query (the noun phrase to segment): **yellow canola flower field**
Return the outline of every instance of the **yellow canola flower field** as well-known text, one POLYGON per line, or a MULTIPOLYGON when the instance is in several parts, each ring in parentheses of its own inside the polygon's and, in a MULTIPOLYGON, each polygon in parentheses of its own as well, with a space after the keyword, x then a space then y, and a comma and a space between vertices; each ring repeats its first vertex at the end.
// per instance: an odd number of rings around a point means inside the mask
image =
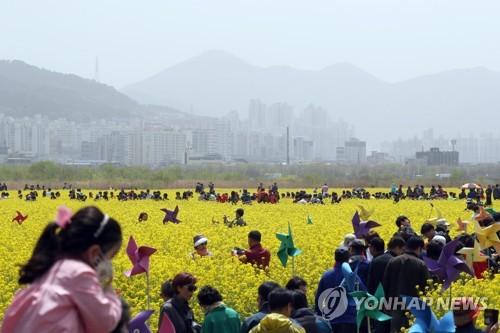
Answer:
MULTIPOLYGON (((288 221, 293 231, 295 246, 304 252, 294 259, 295 275, 301 276, 309 283, 308 298, 312 305, 317 285, 323 273, 333 267, 333 253, 347 233, 353 233, 351 219, 360 204, 375 211, 371 218, 383 225, 375 229, 387 243, 396 230, 395 220, 400 215, 406 215, 417 233, 426 218, 437 216, 428 201, 401 200, 397 205, 391 200, 364 200, 356 199, 344 200, 338 205, 303 205, 293 204, 291 199, 283 199, 277 204, 234 205, 211 202, 169 200, 156 202, 151 200, 119 202, 115 199, 94 202, 91 198, 86 203, 68 199, 68 191, 61 191, 61 198, 54 200, 40 197, 35 203, 17 199, 16 193, 10 191, 11 199, 0 200, 0 213, 3 218, 0 234, 0 273, 2 278, 0 286, 0 321, 18 287, 18 265, 27 261, 42 230, 54 218, 58 205, 66 205, 75 212, 81 207, 94 205, 121 223, 123 234, 123 243, 120 251, 113 261, 115 272, 115 288, 122 291, 122 296, 131 306, 132 316, 147 308, 146 278, 144 274, 128 278, 121 273, 133 266, 124 252, 130 236, 133 236, 139 246, 149 246, 159 249, 150 260, 150 279, 151 309, 157 310, 152 317, 152 328, 157 329, 158 311, 162 303, 159 296, 161 284, 181 272, 191 272, 198 280, 198 286, 210 285, 220 290, 226 304, 237 311, 243 318, 257 311, 257 288, 263 281, 272 280, 284 285, 292 275, 291 259, 285 269, 276 255, 280 242, 275 236, 276 232, 288 233, 288 221), (231 256, 233 247, 248 248, 247 235, 252 230, 258 230, 263 234, 262 245, 271 251, 270 270, 266 272, 241 263, 231 256), (202 233, 209 239, 208 248, 215 254, 213 258, 191 259, 187 254, 193 250, 193 235, 202 233), (234 218, 234 211, 241 207, 245 209, 244 218, 249 226, 228 228, 224 226, 222 216, 227 215, 229 219, 234 218), (180 224, 162 223, 164 215, 160 208, 174 209, 178 204, 180 224), (28 216, 27 220, 21 225, 11 221, 17 210, 28 216), (141 212, 148 212, 149 221, 139 223, 137 218, 141 212), (313 224, 307 224, 308 216, 312 216, 313 224), (221 223, 213 225, 212 217, 221 223)), ((465 283, 457 282, 453 296, 466 295, 476 297, 490 297, 488 307, 496 308, 500 306, 500 280, 498 276, 492 280, 472 280, 465 283)), ((451 224, 451 237, 456 236, 456 219, 470 220, 471 212, 465 210, 465 201, 438 200, 433 202, 451 224)), ((190 303, 198 323, 204 320, 202 311, 194 296, 190 303)), ((175 197, 175 190, 168 190, 170 199, 175 197)))

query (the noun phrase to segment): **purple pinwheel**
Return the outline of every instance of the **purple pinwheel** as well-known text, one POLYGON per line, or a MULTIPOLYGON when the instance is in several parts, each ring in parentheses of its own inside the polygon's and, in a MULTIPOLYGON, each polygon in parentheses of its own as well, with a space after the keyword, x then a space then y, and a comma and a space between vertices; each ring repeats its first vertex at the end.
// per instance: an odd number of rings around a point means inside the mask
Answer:
POLYGON ((180 223, 182 221, 177 219, 177 216, 179 212, 179 209, 177 205, 173 211, 170 211, 170 210, 163 208, 165 209, 159 209, 162 211, 166 213, 166 214, 163 220, 163 224, 165 224, 168 222, 172 222, 176 224, 180 223))
POLYGON ((465 272, 473 276, 474 276, 472 272, 465 262, 462 261, 454 255, 459 240, 456 239, 449 243, 444 246, 438 261, 436 261, 427 257, 423 258, 430 272, 434 273, 443 278, 444 278, 444 281, 441 292, 445 291, 458 276, 460 272, 465 272))
POLYGON ((144 310, 146 311, 142 311, 138 314, 130 321, 128 325, 129 333, 150 333, 152 332, 147 325, 146 322, 155 311, 153 310, 144 310))
POLYGON ((157 249, 150 247, 144 246, 138 247, 135 241, 131 235, 127 247, 126 252, 131 261, 134 265, 132 269, 123 272, 125 276, 129 277, 135 275, 143 273, 149 274, 149 257, 157 251, 157 249))
POLYGON ((370 220, 369 221, 361 222, 358 212, 356 211, 352 219, 352 222, 355 236, 359 239, 363 238, 368 234, 370 229, 372 228, 381 226, 378 222, 370 220))

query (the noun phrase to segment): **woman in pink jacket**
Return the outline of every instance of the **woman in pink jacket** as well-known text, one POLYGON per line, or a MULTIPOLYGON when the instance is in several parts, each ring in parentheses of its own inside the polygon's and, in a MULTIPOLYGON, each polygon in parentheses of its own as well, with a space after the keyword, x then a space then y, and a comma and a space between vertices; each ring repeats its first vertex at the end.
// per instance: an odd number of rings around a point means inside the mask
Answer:
POLYGON ((5 312, 0 333, 28 333, 32 332, 43 333, 49 332, 56 333, 111 333, 119 323, 122 312, 121 302, 112 289, 113 272, 111 260, 120 248, 122 240, 121 229, 117 222, 94 207, 87 207, 80 210, 74 215, 65 207, 60 207, 55 222, 49 224, 42 233, 28 262, 20 268, 19 285, 29 284, 24 288, 16 293, 11 304, 5 312))

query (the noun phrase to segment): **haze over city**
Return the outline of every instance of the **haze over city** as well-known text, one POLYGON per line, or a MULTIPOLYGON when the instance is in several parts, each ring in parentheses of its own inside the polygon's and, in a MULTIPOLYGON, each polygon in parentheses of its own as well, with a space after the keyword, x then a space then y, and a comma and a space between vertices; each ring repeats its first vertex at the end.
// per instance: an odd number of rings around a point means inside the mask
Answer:
MULTIPOLYGON (((450 139, 459 139, 456 146, 469 152, 463 163, 490 156, 486 161, 497 161, 490 153, 500 147, 500 139, 491 125, 499 122, 500 88, 500 26, 498 19, 500 2, 484 1, 479 4, 466 1, 432 1, 406 2, 385 0, 376 2, 314 1, 254 1, 250 2, 216 1, 201 2, 183 1, 137 3, 130 1, 42 2, 30 1, 5 3, 0 14, 0 25, 6 33, 0 37, 0 60, 17 60, 58 73, 71 74, 111 86, 134 101, 109 91, 104 100, 108 106, 98 109, 93 101, 68 103, 68 121, 83 119, 70 114, 78 107, 81 114, 91 114, 90 105, 94 105, 94 117, 152 117, 152 108, 136 106, 153 104, 183 112, 184 116, 215 117, 223 120, 191 121, 220 134, 206 134, 207 140, 215 142, 195 153, 199 155, 216 152, 226 157, 251 155, 252 132, 275 136, 256 145, 276 146, 263 155, 274 155, 282 149, 286 127, 291 127, 291 137, 312 146, 302 159, 336 160, 337 148, 352 136, 366 142, 366 151, 380 150, 392 156, 391 161, 403 161, 417 150, 437 147, 443 150, 453 149, 450 139), (406 150, 387 146, 400 139, 408 142, 406 150), (220 140, 231 140, 233 146, 219 152, 220 140), (481 150, 481 141, 490 148, 481 150), (221 125, 228 132, 220 135, 221 125), (238 140, 239 132, 248 134, 238 140), (470 126, 472 118, 476 120, 476 126, 470 126), (424 132, 433 137, 422 137, 424 132)), ((60 104, 62 98, 54 97, 50 102, 27 105, 27 97, 44 90, 21 88, 17 100, 4 101, 0 111, 9 116, 61 117, 52 103, 60 104)), ((182 163, 182 152, 193 145, 192 133, 185 134, 186 120, 176 122, 164 115, 162 126, 177 126, 183 136, 173 160, 182 163)), ((85 134, 73 140, 76 148, 81 149, 81 141, 93 142, 115 125, 103 125, 99 135, 85 134)), ((5 91, 12 89, 17 70, 4 64, 5 91)), ((11 151, 39 154, 28 149, 28 145, 10 140, 11 151)), ((92 99, 100 88, 95 88, 88 96, 92 99)), ((81 93, 80 87, 73 87, 76 96, 81 93)), ((47 133, 48 143, 55 136, 47 133)), ((26 83, 34 80, 26 76, 26 83)))

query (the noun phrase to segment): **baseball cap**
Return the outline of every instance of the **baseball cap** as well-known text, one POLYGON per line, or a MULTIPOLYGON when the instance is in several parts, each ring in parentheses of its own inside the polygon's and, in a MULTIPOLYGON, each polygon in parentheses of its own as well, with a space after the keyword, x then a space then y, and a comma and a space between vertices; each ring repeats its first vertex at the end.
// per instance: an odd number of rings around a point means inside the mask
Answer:
POLYGON ((438 219, 436 222, 437 225, 442 225, 447 226, 451 225, 447 222, 447 220, 443 218, 442 219, 438 219))

